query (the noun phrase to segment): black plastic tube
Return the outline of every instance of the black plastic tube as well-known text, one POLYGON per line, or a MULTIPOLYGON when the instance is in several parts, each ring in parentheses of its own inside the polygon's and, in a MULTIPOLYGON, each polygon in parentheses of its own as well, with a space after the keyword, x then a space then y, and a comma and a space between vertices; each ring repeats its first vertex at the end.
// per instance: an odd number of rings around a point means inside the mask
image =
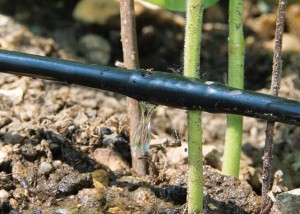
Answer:
POLYGON ((52 80, 111 91, 131 97, 140 101, 145 101, 150 103, 169 106, 177 108, 193 110, 200 110, 215 113, 224 113, 235 114, 292 124, 300 125, 300 102, 244 90, 235 89, 215 82, 202 81, 198 79, 184 77, 180 75, 156 71, 136 70, 129 70, 111 67, 87 65, 82 63, 74 62, 27 54, 0 50, 0 66, 1 72, 9 73, 37 78, 52 80))

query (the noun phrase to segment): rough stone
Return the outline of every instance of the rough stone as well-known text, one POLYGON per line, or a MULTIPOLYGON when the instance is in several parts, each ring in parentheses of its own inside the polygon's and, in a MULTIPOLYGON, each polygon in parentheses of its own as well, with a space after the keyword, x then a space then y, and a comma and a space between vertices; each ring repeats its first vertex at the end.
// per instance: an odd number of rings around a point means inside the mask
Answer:
POLYGON ((107 167, 111 170, 114 171, 125 170, 129 170, 129 166, 128 165, 122 158, 119 153, 116 152, 106 148, 99 148, 94 151, 94 159, 99 163, 107 167))
POLYGON ((92 181, 92 177, 87 173, 81 174, 76 172, 72 172, 74 173, 71 173, 62 178, 60 182, 58 184, 58 189, 61 194, 71 194, 76 192, 82 188, 91 186, 92 181))
POLYGON ((101 36, 93 34, 87 34, 82 37, 79 42, 80 51, 83 53, 90 63, 94 63, 103 65, 107 65, 109 63, 111 54, 111 47, 109 42, 101 36))
POLYGON ((101 189, 105 186, 108 186, 109 180, 109 176, 107 172, 108 171, 106 171, 102 169, 98 169, 92 172, 93 183, 95 187, 95 188, 100 189, 101 189))
MULTIPOLYGON (((288 33, 284 33, 283 35, 282 48, 282 52, 285 53, 300 53, 300 41, 298 37, 292 34, 288 33)), ((270 50, 273 51, 274 51, 274 45, 275 41, 273 38, 273 40, 265 42, 264 45, 265 48, 270 50)))
POLYGON ((283 213, 297 213, 299 212, 295 212, 300 210, 300 188, 296 189, 294 189, 290 191, 278 194, 276 197, 275 206, 277 206, 278 210, 280 210, 282 214, 283 213))
POLYGON ((300 29, 300 5, 298 4, 293 4, 288 7, 286 13, 286 20, 287 26, 289 30, 289 32, 298 37, 299 39, 300 29))
POLYGON ((1 145, 0 150, 0 166, 4 164, 6 164, 10 162, 12 157, 11 154, 12 156, 12 147, 11 147, 7 145, 3 146, 4 145, 1 145))
POLYGON ((42 162, 39 166, 38 171, 39 174, 48 174, 52 171, 53 167, 50 163, 46 162, 42 162))
POLYGON ((11 195, 6 190, 2 189, 0 191, 0 206, 3 207, 4 205, 9 203, 9 199, 11 195))
POLYGON ((54 160, 56 161, 53 161, 52 166, 53 164, 53 167, 57 169, 58 168, 62 165, 62 161, 58 160, 54 160))
POLYGON ((119 25, 119 17, 120 11, 119 2, 115 0, 109 0, 111 1, 103 0, 83 0, 79 1, 75 8, 73 12, 73 17, 78 20, 82 21, 89 24, 94 23, 102 25, 110 25, 114 26, 119 25))

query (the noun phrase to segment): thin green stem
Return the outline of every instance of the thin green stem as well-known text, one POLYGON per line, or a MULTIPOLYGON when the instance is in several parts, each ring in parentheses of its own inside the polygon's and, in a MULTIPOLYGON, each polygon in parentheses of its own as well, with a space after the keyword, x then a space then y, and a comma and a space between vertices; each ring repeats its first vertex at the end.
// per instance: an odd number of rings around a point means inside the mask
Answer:
MULTIPOLYGON (((230 0, 229 7, 229 39, 228 43, 229 55, 228 80, 228 85, 236 88, 243 89, 244 85, 244 60, 245 48, 243 30, 243 0, 230 0)), ((225 139, 225 144, 223 165, 222 170, 224 174, 233 176, 238 177, 239 173, 240 159, 241 153, 242 135, 243 129, 242 131, 243 120, 241 116, 231 115, 227 115, 227 127, 225 139)))
POLYGON ((188 131, 188 153, 189 159, 188 182, 188 213, 200 213, 203 209, 203 165, 202 144, 202 140, 201 113, 198 111, 187 111, 188 131))
MULTIPOLYGON (((188 146, 189 144, 188 153, 189 157, 188 184, 188 213, 200 213, 203 209, 203 173, 202 150, 202 142, 201 111, 188 111, 187 115, 188 135, 188 146)), ((202 29, 202 24, 204 4, 204 0, 187 0, 186 26, 185 33, 184 60, 184 75, 190 77, 194 77, 199 78, 200 58, 200 48, 202 29)))
POLYGON ((228 115, 227 118, 227 127, 225 139, 225 146, 223 162, 222 170, 223 174, 238 177, 239 173, 239 169, 241 153, 242 131, 242 126, 243 120, 241 116, 235 115, 228 115))

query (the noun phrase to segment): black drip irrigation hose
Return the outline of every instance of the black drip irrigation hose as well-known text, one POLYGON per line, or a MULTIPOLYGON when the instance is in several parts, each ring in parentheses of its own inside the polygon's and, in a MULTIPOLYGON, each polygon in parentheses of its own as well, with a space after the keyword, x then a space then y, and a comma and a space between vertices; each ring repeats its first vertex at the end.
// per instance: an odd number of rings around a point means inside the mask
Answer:
POLYGON ((300 125, 300 102, 292 100, 249 91, 232 88, 218 83, 189 78, 179 75, 156 71, 136 70, 129 70, 112 67, 88 65, 81 63, 15 52, 0 50, 0 66, 1 72, 9 73, 37 78, 52 80, 110 91, 125 95, 141 101, 145 101, 154 104, 163 105, 182 109, 207 111, 213 113, 224 113, 235 114, 275 121, 291 124, 300 125))

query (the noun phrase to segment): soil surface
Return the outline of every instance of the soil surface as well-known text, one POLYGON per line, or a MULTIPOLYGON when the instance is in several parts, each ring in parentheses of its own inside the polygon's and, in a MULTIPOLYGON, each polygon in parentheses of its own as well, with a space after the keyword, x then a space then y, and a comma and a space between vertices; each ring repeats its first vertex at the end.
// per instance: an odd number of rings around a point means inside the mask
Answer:
MULTIPOLYGON (((132 171, 128 133, 128 123, 125 97, 109 92, 88 88, 0 73, 0 213, 186 213, 187 179, 187 132, 185 111, 162 106, 157 106, 152 117, 152 132, 150 146, 150 175, 143 177, 138 176, 132 171)), ((2 49, 11 50, 96 64, 114 65, 116 61, 122 61, 119 26, 114 16, 92 23, 72 18, 78 1, 55 0, 50 5, 49 1, 17 0, 13 4, 7 0, 0 0, 0 44, 2 49)), ((240 179, 220 174, 226 123, 226 115, 203 113, 203 148, 205 164, 204 173, 205 213, 260 213, 260 199, 262 156, 264 141, 265 121, 248 118, 244 118, 243 143, 240 179)), ((182 55, 184 28, 184 14, 167 12, 141 7, 137 12, 137 27, 141 67, 169 72, 182 73, 182 55)), ((274 15, 277 8, 271 4, 265 7, 251 1, 245 1, 245 11, 246 65, 245 84, 247 89, 268 93, 272 62, 272 50, 269 45, 274 36, 274 15)), ((228 5, 223 2, 206 11, 202 46, 201 75, 203 79, 226 82, 227 62, 227 47, 228 27, 226 22, 228 5)), ((300 150, 300 127, 281 124, 276 124, 274 151, 274 186, 276 193, 300 187, 300 159, 298 154, 300 150)), ((285 48, 283 74, 280 96, 300 100, 299 62, 300 44, 298 50, 295 41, 299 39, 299 25, 294 25, 300 21, 300 6, 291 4, 286 33, 287 43, 292 41, 293 47, 285 48)))

